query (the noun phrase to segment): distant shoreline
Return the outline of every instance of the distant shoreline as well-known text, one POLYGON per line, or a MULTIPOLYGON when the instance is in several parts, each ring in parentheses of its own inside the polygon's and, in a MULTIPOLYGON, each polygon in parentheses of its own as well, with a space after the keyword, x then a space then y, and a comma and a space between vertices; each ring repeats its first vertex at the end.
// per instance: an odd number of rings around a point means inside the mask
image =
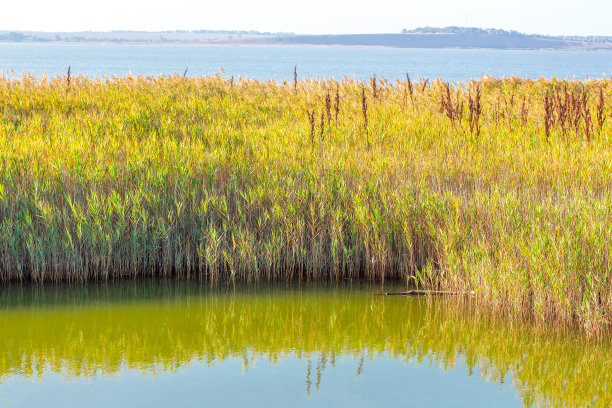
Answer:
POLYGON ((200 46, 222 45, 227 46, 298 46, 353 47, 411 48, 426 49, 484 49, 507 50, 555 50, 612 51, 612 37, 556 36, 535 35, 491 29, 467 28, 460 27, 430 28, 426 27, 410 31, 405 30, 401 33, 308 35, 288 33, 276 33, 249 31, 214 31, 210 30, 154 32, 119 31, 107 32, 78 32, 0 31, 0 43, 34 44, 32 43, 67 44, 185 45, 200 46))
POLYGON ((97 45, 120 46, 124 45, 143 46, 182 46, 205 47, 276 47, 299 48, 374 48, 403 49, 457 50, 480 50, 503 51, 553 51, 576 52, 612 52, 612 46, 608 48, 546 48, 540 47, 536 48, 488 47, 472 47, 466 46, 424 47, 402 47, 387 45, 372 45, 358 44, 354 45, 338 44, 320 44, 298 43, 294 44, 276 43, 243 43, 221 42, 217 43, 209 42, 194 43, 184 42, 173 42, 169 43, 155 42, 141 42, 135 41, 131 42, 95 41, 28 41, 18 42, 4 41, 0 40, 0 44, 5 45, 30 45, 34 44, 43 45, 97 45))

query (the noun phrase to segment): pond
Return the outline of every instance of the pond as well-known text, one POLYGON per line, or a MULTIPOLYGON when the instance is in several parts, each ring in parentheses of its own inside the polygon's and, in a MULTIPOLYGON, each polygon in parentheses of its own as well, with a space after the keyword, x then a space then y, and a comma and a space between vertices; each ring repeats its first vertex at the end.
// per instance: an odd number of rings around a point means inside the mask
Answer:
POLYGON ((226 286, 214 288, 193 282, 161 282, 106 283, 82 286, 0 286, 0 406, 91 407, 128 406, 132 407, 255 406, 353 406, 477 407, 582 406, 609 407, 612 403, 612 356, 608 341, 592 342, 578 334, 564 333, 526 323, 519 324, 480 311, 456 299, 391 296, 377 296, 381 286, 354 285, 226 286))

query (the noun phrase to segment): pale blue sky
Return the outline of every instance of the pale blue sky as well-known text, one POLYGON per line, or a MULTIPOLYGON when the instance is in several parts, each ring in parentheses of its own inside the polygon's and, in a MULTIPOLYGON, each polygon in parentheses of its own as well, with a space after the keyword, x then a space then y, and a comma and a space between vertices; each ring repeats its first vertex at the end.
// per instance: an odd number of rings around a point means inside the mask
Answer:
POLYGON ((446 26, 451 25, 500 28, 530 33, 580 35, 612 35, 612 0, 429 0, 411 1, 389 0, 262 0, 258 1, 244 0, 207 1, 189 0, 2 0, 0 15, 0 30, 40 30, 44 31, 117 30, 231 29, 307 33, 355 33, 398 32, 403 28, 411 29, 421 26, 446 26))

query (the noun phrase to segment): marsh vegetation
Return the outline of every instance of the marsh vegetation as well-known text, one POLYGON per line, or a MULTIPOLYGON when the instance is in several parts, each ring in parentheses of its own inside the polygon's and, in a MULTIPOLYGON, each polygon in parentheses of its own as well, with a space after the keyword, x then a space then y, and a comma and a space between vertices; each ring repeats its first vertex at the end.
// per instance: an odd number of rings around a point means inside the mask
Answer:
POLYGON ((369 82, 342 79, 269 82, 223 77, 118 77, 106 80, 67 76, 50 78, 0 76, 0 277, 7 281, 81 281, 150 276, 198 279, 207 282, 397 280, 424 288, 474 293, 473 302, 500 309, 510 315, 578 327, 590 334, 602 334, 610 324, 612 293, 610 278, 612 142, 612 80, 575 81, 483 78, 477 81, 455 84, 421 79, 390 82, 373 77, 369 82))

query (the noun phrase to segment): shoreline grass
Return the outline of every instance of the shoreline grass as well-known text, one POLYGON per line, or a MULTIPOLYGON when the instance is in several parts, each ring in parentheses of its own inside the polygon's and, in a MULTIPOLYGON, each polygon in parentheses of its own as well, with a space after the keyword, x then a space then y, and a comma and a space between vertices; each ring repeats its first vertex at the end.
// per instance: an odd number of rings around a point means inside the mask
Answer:
POLYGON ((612 245, 612 123, 611 112, 612 80, 575 81, 483 78, 469 83, 447 84, 439 80, 399 81, 307 80, 279 83, 220 77, 122 77, 92 80, 81 76, 41 78, 25 75, 20 78, 0 77, 0 280, 78 281, 147 276, 243 281, 316 280, 404 280, 427 289, 475 291, 477 302, 506 310, 508 314, 579 326, 592 335, 609 329, 612 304, 610 249, 612 245))

